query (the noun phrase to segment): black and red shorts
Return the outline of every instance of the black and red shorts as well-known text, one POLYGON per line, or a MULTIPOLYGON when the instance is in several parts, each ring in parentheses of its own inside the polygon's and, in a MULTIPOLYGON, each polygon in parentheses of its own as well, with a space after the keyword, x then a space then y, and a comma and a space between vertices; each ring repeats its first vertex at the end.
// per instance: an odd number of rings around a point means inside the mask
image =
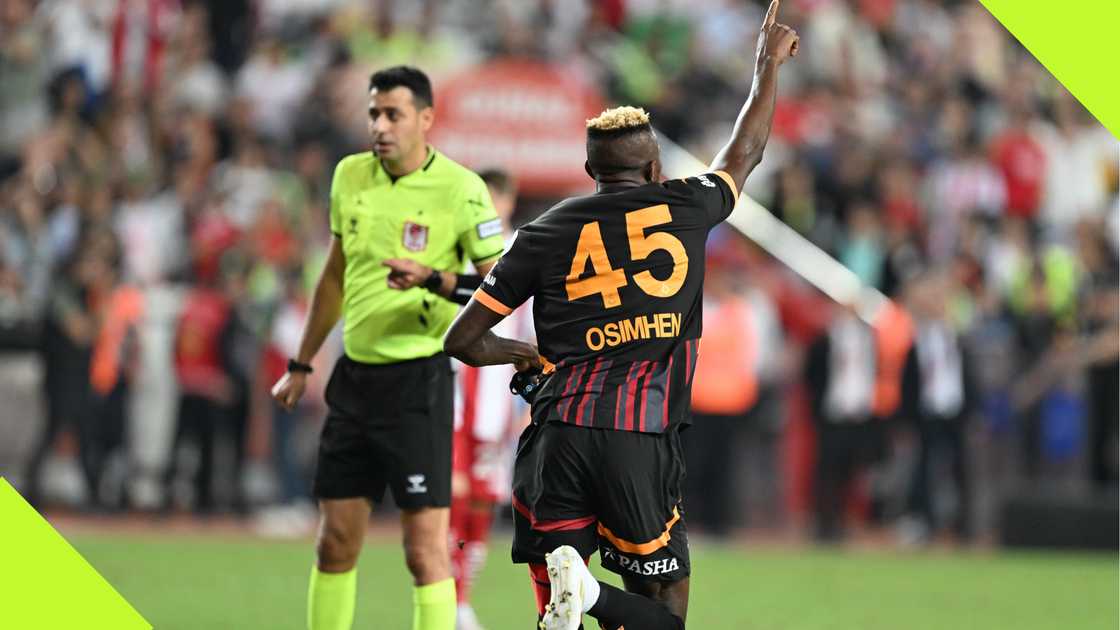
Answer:
POLYGON ((513 496, 515 527, 512 556, 515 563, 543 563, 545 554, 562 545, 570 545, 586 558, 599 549, 603 567, 619 575, 652 581, 677 581, 691 574, 688 544, 681 503, 684 464, 678 428, 655 434, 584 427, 563 423, 531 424, 520 437, 514 468, 513 496))

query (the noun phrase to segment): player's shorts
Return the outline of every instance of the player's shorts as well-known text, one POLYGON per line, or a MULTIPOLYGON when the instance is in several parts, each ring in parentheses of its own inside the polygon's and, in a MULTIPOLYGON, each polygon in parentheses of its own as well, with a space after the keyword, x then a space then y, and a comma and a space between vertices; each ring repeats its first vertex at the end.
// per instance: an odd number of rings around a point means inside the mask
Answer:
POLYGON ((677 581, 690 575, 690 560, 681 499, 685 469, 678 428, 659 434, 591 428, 556 422, 529 426, 521 436, 515 461, 513 491, 515 530, 512 555, 514 563, 543 563, 545 554, 562 545, 572 545, 584 558, 599 550, 603 567, 622 576, 651 581, 677 581))
POLYGON ((388 485, 399 508, 449 507, 453 413, 452 398, 452 374, 448 358, 440 353, 427 358, 382 365, 362 364, 344 356, 336 363, 326 389, 325 397, 329 411, 321 436, 313 494, 319 499, 335 499, 365 497, 380 503, 388 485))

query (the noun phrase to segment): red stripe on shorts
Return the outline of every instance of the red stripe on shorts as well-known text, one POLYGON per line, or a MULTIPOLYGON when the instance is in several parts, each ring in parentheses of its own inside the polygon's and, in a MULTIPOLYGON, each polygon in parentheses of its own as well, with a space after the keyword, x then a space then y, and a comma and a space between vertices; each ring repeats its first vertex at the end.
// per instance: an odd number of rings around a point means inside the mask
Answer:
POLYGON ((516 495, 512 495, 513 508, 530 521, 530 525, 532 529, 543 532, 576 530, 584 528, 596 523, 597 520, 595 516, 588 516, 571 519, 551 520, 538 520, 530 511, 527 506, 520 502, 516 495))

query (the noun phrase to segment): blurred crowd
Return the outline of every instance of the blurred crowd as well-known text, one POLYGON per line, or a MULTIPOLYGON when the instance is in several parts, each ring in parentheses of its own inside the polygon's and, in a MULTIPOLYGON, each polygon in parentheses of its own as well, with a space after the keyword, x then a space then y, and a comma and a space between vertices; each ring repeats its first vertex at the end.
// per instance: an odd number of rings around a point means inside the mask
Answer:
MULTIPOLYGON (((0 0, 0 353, 0 429, 13 437, 0 446, 0 464, 34 503, 67 497, 101 509, 144 508, 245 511, 262 503, 305 503, 322 402, 314 388, 293 414, 273 407, 266 392, 297 347, 307 300, 329 241, 327 205, 331 169, 340 156, 365 149, 366 84, 371 70, 401 62, 419 66, 434 78, 438 116, 440 79, 486 59, 529 58, 554 65, 597 86, 606 101, 646 106, 660 132, 703 159, 715 154, 749 90, 762 3, 750 0, 0 0), (46 484, 58 455, 80 462, 81 482, 46 484)), ((966 536, 977 474, 969 444, 1006 446, 1010 479, 1086 479, 1103 486, 1115 485, 1117 465, 1117 197, 1120 144, 973 0, 786 0, 781 17, 802 35, 802 55, 784 66, 770 147, 745 192, 906 310, 906 324, 884 333, 844 305, 833 305, 732 233, 714 235, 705 331, 725 341, 705 345, 723 379, 725 391, 698 391, 692 482, 697 525, 716 534, 746 524, 778 527, 800 509, 812 513, 821 538, 839 537, 848 503, 868 497, 864 514, 886 513, 919 539, 934 531, 946 504, 966 536), (880 403, 874 388, 892 369, 899 400, 880 403), (943 477, 955 491, 936 490, 943 477)), ((524 221, 568 190, 522 200, 516 220, 524 221)), ((335 339, 318 359, 316 377, 326 374, 341 345, 335 339)))

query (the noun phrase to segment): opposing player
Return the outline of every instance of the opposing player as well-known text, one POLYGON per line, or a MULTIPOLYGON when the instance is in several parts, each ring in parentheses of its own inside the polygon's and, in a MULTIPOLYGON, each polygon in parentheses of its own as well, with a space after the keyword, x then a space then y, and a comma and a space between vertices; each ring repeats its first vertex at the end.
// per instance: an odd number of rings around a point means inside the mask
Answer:
MULTIPOLYGON (((521 428, 526 410, 523 402, 510 396, 509 384, 514 371, 511 365, 480 368, 465 366, 458 370, 456 378, 456 419, 453 449, 451 522, 451 559, 458 601, 457 630, 481 630, 481 625, 470 603, 473 583, 486 558, 488 541, 496 504, 509 496, 509 471, 512 460, 511 436, 521 428)), ((507 243, 514 237, 510 220, 516 203, 517 187, 509 173, 490 168, 479 173, 488 188, 501 223, 500 231, 507 243)), ((498 324, 497 333, 514 338, 526 338, 532 336, 530 312, 526 305, 498 324)))
POLYGON ((335 366, 325 393, 329 414, 321 435, 314 489, 322 513, 309 591, 308 624, 310 630, 348 630, 352 624, 356 593, 356 564, 373 503, 381 501, 387 486, 401 510, 405 561, 414 579, 413 630, 453 630, 456 602, 447 546, 451 476, 452 410, 452 374, 440 341, 458 308, 451 300, 468 298, 482 278, 460 274, 468 258, 484 274, 503 250, 500 226, 486 187, 477 175, 447 158, 425 142, 434 115, 431 85, 425 73, 410 67, 394 67, 371 75, 368 128, 374 151, 347 156, 336 167, 331 185, 330 226, 333 235, 327 262, 316 288, 297 355, 289 360, 288 372, 272 389, 277 402, 291 409, 303 394, 311 360, 340 316, 344 314, 344 353, 335 366))
POLYGON ((684 628, 687 609, 690 564, 681 504, 682 461, 679 431, 689 423, 690 388, 700 333, 704 246, 708 231, 732 212, 742 184, 760 160, 770 131, 779 64, 797 52, 798 36, 789 27, 775 23, 779 0, 772 0, 761 30, 751 96, 741 111, 728 144, 715 156, 708 174, 660 183, 660 152, 647 114, 631 107, 613 109, 588 122, 586 171, 596 180, 597 194, 565 200, 520 230, 513 245, 492 270, 444 339, 448 353, 471 365, 514 363, 521 371, 543 366, 545 377, 532 404, 532 424, 520 438, 514 472, 513 497, 515 512, 514 562, 529 563, 544 629, 575 630, 586 612, 608 629, 655 630, 684 628), (493 335, 490 328, 531 296, 541 359, 526 363, 521 344, 493 335), (603 567, 621 575, 627 591, 596 581, 583 563, 598 548, 603 567))

